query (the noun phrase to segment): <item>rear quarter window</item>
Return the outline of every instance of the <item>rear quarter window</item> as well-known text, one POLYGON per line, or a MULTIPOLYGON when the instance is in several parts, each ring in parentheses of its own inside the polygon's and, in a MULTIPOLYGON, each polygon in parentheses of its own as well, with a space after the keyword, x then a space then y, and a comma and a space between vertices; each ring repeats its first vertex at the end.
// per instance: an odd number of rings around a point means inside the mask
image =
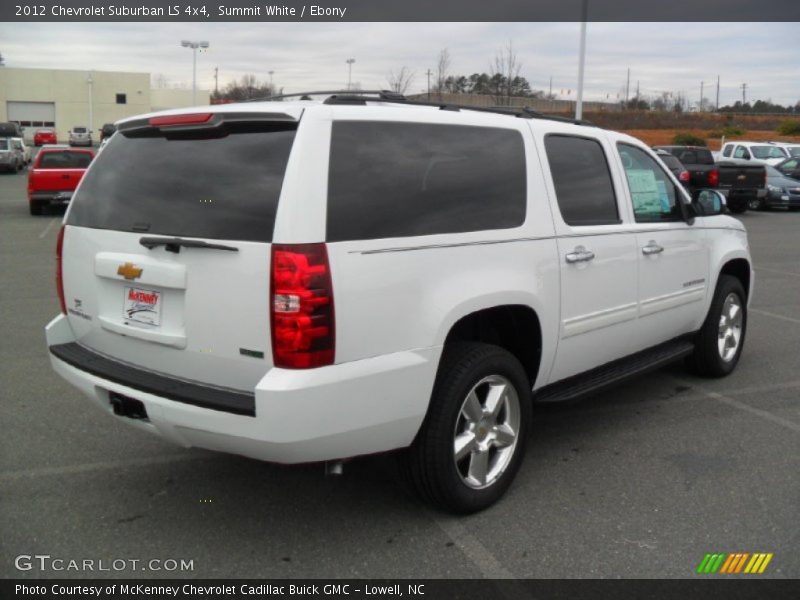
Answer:
POLYGON ((513 228, 523 224, 526 212, 526 180, 524 143, 519 131, 507 129, 422 123, 339 121, 333 124, 330 158, 327 219, 327 238, 330 242, 414 236, 513 228))

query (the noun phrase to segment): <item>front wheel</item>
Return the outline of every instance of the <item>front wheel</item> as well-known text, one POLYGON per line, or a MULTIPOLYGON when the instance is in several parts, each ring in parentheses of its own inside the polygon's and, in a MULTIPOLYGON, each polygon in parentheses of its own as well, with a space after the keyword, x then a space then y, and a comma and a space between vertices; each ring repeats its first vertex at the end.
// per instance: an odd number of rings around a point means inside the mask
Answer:
POLYGON ((755 211, 764 209, 764 202, 757 198, 753 198, 748 201, 748 208, 755 211))
POLYGON ((509 487, 522 461, 531 409, 531 387, 523 367, 515 357, 501 347, 480 343, 456 342, 445 347, 426 419, 412 446, 408 449, 404 458, 408 473, 417 491, 426 499, 441 508, 454 513, 472 513, 486 508, 498 500, 509 487))
POLYGON ((722 274, 719 279, 706 320, 696 338, 694 353, 688 357, 688 364, 693 371, 703 376, 712 377, 726 376, 734 370, 740 358, 744 343, 747 321, 747 298, 741 281, 733 276, 722 274))

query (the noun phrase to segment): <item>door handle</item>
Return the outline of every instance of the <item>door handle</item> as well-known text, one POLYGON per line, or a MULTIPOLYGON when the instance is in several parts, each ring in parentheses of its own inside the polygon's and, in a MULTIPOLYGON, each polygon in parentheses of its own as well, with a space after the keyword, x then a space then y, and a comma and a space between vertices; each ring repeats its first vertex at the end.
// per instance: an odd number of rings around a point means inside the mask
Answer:
POLYGON ((663 252, 664 248, 658 244, 654 240, 650 240, 647 245, 642 248, 642 253, 646 255, 654 255, 663 252))
POLYGON ((586 262, 590 261, 595 258, 595 254, 592 251, 588 250, 583 246, 577 246, 573 251, 565 255, 566 262, 569 263, 586 262))

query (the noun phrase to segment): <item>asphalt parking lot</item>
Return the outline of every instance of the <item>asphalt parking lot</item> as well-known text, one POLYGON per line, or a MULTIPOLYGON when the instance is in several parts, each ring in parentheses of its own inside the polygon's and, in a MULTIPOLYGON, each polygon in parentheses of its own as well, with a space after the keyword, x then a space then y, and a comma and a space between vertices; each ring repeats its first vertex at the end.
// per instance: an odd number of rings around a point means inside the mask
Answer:
POLYGON ((800 262, 800 212, 745 213, 757 273, 744 354, 736 373, 720 381, 689 377, 679 363, 584 402, 538 407, 526 459, 513 488, 499 504, 478 515, 459 519, 430 510, 404 489, 389 455, 349 462, 342 477, 324 477, 322 466, 282 467, 231 456, 174 447, 102 414, 49 368, 43 327, 59 311, 54 284, 54 251, 60 215, 30 217, 25 199, 25 175, 0 175, 0 320, 2 331, 0 357, 0 577, 64 577, 107 576, 152 577, 511 577, 542 578, 691 577, 706 552, 774 552, 765 576, 800 578, 800 371, 800 262), (193 560, 193 571, 142 571, 140 567, 107 572, 16 570, 13 558, 37 553, 65 559, 193 560))

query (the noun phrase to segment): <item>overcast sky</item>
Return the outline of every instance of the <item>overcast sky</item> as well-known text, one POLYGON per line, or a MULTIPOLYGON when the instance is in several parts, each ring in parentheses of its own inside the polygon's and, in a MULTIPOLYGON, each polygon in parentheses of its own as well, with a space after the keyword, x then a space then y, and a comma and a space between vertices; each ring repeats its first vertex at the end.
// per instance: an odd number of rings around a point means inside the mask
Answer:
MULTIPOLYGON (((210 50, 198 56, 198 87, 214 89, 213 69, 218 66, 220 86, 249 72, 266 81, 273 69, 274 84, 287 92, 344 87, 347 79, 346 58, 354 57, 353 78, 363 89, 386 88, 388 72, 406 66, 416 74, 410 91, 422 91, 426 85, 425 70, 435 69, 438 52, 446 46, 452 58, 452 73, 461 74, 488 71, 494 55, 512 39, 525 75, 535 89, 547 90, 552 75, 554 93, 564 98, 575 99, 579 34, 579 23, 179 23, 175 24, 103 23, 0 23, 0 50, 8 67, 28 67, 133 71, 164 75, 172 85, 191 85, 191 52, 179 46, 180 38, 210 40, 210 50)), ((701 80, 706 82, 705 96, 714 102, 717 74, 721 79, 720 104, 725 105, 741 98, 741 83, 747 83, 747 100, 768 99, 788 105, 800 101, 800 38, 797 23, 588 23, 585 99, 590 100, 614 99, 624 89, 627 68, 631 67, 631 96, 638 80, 643 95, 656 95, 663 91, 684 92, 694 102, 699 100, 701 80)))

